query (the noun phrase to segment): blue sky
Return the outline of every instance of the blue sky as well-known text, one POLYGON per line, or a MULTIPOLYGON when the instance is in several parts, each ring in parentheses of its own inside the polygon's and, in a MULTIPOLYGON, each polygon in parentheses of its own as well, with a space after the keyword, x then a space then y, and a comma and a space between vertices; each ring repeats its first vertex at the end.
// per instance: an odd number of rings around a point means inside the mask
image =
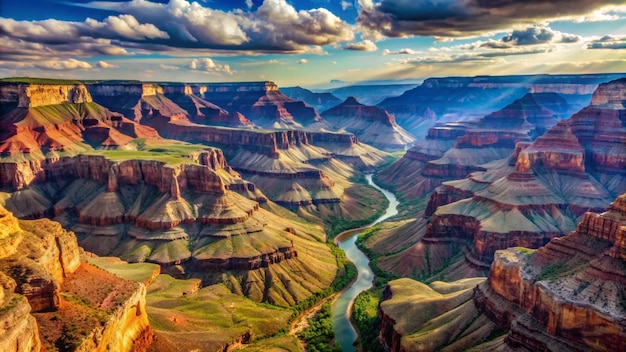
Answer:
POLYGON ((332 80, 355 82, 370 80, 420 79, 434 76, 504 74, 626 72, 626 1, 566 0, 547 1, 479 0, 168 0, 65 1, 20 0, 0 2, 0 76, 30 76, 90 79, 127 79, 199 82, 272 80, 283 86, 324 87, 332 80))

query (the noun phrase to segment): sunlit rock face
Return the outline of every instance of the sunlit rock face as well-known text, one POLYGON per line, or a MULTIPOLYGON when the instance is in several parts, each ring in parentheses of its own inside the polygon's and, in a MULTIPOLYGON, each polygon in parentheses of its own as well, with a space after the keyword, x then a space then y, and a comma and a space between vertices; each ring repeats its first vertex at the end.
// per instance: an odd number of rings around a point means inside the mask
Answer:
POLYGON ((587 213, 574 231, 563 237, 556 239, 534 252, 522 249, 509 249, 497 252, 489 276, 488 282, 478 287, 475 298, 478 308, 500 326, 510 330, 504 341, 511 348, 524 350, 553 349, 559 346, 566 346, 568 350, 586 350, 591 349, 601 351, 623 350, 626 346, 624 321, 626 316, 623 295, 626 283, 626 272, 624 268, 624 235, 626 231, 626 194, 617 198, 603 214, 587 213))
POLYGON ((133 138, 144 138, 155 139, 159 137, 158 133, 150 127, 140 125, 93 102, 91 95, 85 85, 79 84, 52 85, 48 84, 22 84, 6 82, 0 85, 0 153, 5 156, 24 152, 35 158, 43 158, 44 153, 55 152, 68 152, 73 153, 93 147, 114 149, 127 148, 133 138))
POLYGON ((211 102, 205 100, 198 96, 205 92, 207 88, 197 85, 168 83, 159 85, 163 90, 163 95, 187 112, 186 114, 190 122, 203 125, 221 126, 230 127, 250 127, 255 125, 242 114, 238 112, 231 113, 211 102))
POLYGON ((383 294, 383 300, 379 306, 379 317, 381 321, 380 339, 390 351, 440 350, 451 351, 461 350, 538 351, 620 351, 626 348, 625 330, 626 306, 623 299, 626 286, 626 267, 624 263, 624 236, 626 232, 626 193, 610 204, 607 211, 600 213, 586 213, 576 229, 565 236, 553 239, 546 245, 536 250, 518 247, 496 251, 487 280, 483 278, 465 279, 448 283, 437 281, 428 285, 406 278, 389 282, 383 294))
POLYGON ((384 150, 403 150, 410 146, 414 143, 415 138, 412 136, 395 122, 395 117, 379 107, 363 105, 355 97, 348 97, 344 102, 322 113, 324 120, 334 129, 343 129, 356 135, 360 141, 384 150))

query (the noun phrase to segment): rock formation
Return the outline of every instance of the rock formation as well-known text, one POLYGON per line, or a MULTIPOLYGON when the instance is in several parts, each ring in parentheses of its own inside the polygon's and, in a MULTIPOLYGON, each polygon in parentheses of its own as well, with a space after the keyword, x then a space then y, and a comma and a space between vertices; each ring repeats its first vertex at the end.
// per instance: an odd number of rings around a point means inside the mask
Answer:
POLYGON ((419 349, 450 351, 457 350, 542 351, 619 351, 626 348, 625 328, 626 308, 624 298, 626 281, 624 237, 626 233, 626 194, 619 196, 602 214, 586 213, 576 229, 565 236, 553 239, 546 245, 536 250, 519 247, 497 251, 487 279, 477 279, 447 284, 436 282, 428 286, 409 279, 402 279, 389 282, 379 313, 382 322, 381 337, 391 351, 409 351, 419 349))
POLYGON ((321 119, 316 110, 301 101, 292 99, 284 95, 273 82, 249 82, 247 83, 212 83, 204 85, 206 90, 201 91, 200 97, 217 105, 231 112, 241 112, 259 126, 270 128, 295 128, 320 123, 321 119))
MULTIPOLYGON (((622 98, 615 92, 624 86, 623 79, 599 86, 593 97, 592 104, 566 120, 561 121, 532 143, 519 142, 511 157, 482 165, 486 171, 474 171, 466 178, 445 182, 433 192, 424 216, 432 216, 420 242, 402 251, 379 260, 380 267, 394 271, 409 266, 406 261, 412 263, 414 273, 431 274, 439 270, 454 257, 455 263, 439 274, 451 280, 487 272, 496 250, 516 246, 537 248, 572 230, 586 211, 603 211, 614 197, 626 191, 626 165, 624 161, 626 130, 623 105, 615 102, 622 98), (462 253, 461 259, 455 256, 454 246, 462 253), (602 98, 608 95, 616 98, 602 98)), ((452 139, 457 132, 453 129, 439 129, 452 139)), ((424 153, 417 155, 421 162, 427 158, 424 153)))
POLYGON ((613 197, 626 190, 626 121, 623 117, 626 112, 624 105, 604 99, 605 92, 625 88, 624 79, 601 85, 594 94, 591 105, 558 124, 524 149, 520 149, 514 171, 504 177, 488 182, 483 177, 483 185, 490 184, 482 189, 473 185, 480 182, 480 174, 465 182, 457 182, 443 187, 456 188, 474 197, 437 207, 425 238, 438 237, 467 237, 473 241, 471 251, 475 259, 490 264, 494 250, 515 246, 537 248, 556 236, 569 232, 585 211, 601 211, 607 207, 613 197), (487 209, 499 209, 496 213, 487 209))
POLYGON ((472 300, 473 288, 486 279, 476 278, 459 280, 451 283, 437 282, 427 285, 414 280, 405 278, 389 282, 383 294, 383 300, 379 306, 379 318, 381 322, 381 341, 389 351, 397 352, 420 351, 455 351, 464 350, 487 338, 495 328, 495 324, 483 315, 480 315, 472 300))
POLYGON ((280 88, 281 92, 287 96, 292 99, 304 101, 307 104, 313 107, 319 111, 324 111, 329 109, 341 103, 341 99, 338 98, 331 93, 327 92, 315 93, 307 89, 297 86, 295 87, 286 87, 280 88))
POLYGON ((342 103, 322 113, 322 116, 331 128, 338 130, 345 130, 355 134, 362 142, 384 150, 404 150, 413 144, 415 140, 410 134, 401 127, 396 124, 395 118, 384 110, 374 106, 367 106, 360 103, 353 97, 349 97, 342 103))
POLYGON ((624 244, 623 237, 626 232, 626 194, 621 196, 602 214, 586 213, 576 230, 564 237, 552 240, 549 244, 535 251, 516 248, 498 251, 490 271, 488 282, 479 286, 476 291, 475 300, 478 308, 501 328, 510 329, 504 341, 511 348, 526 350, 549 349, 614 351, 626 349, 625 326, 626 309, 624 302, 626 275, 624 268, 624 244))
POLYGON ((427 136, 414 147, 402 158, 378 175, 379 181, 394 188, 406 197, 420 197, 429 193, 446 181, 462 178, 475 171, 484 171, 488 168, 484 164, 510 156, 518 142, 530 141, 540 136, 549 128, 555 125, 558 121, 574 112, 573 107, 561 95, 554 93, 529 93, 501 109, 474 121, 446 123, 429 129, 427 136), (411 177, 407 179, 403 173, 411 172, 411 177))
POLYGON ((158 138, 158 133, 149 127, 140 125, 106 109, 95 103, 84 85, 80 84, 56 85, 3 82, 0 86, 0 91, 5 91, 1 104, 5 113, 0 116, 0 154, 7 155, 18 153, 26 153, 35 158, 41 159, 45 153, 66 151, 77 152, 94 147, 117 148, 126 148, 133 138, 158 138))
POLYGON ((131 351, 135 342, 141 335, 149 334, 149 328, 145 307, 145 286, 134 284, 113 276, 104 282, 102 277, 109 275, 97 268, 85 268, 85 264, 81 264, 78 245, 74 234, 61 228, 60 224, 47 220, 18 221, 10 212, 0 206, 0 247, 3 251, 0 256, 0 318, 3 328, 0 332, 0 345, 3 351, 34 351, 55 349, 70 344, 78 351, 104 351, 108 350, 131 351), (86 335, 78 335, 76 331, 84 331, 86 335))
POLYGON ((250 127, 254 124, 242 114, 238 112, 230 113, 220 107, 197 96, 197 90, 191 86, 186 84, 159 84, 163 89, 164 96, 168 98, 174 103, 186 111, 186 114, 190 122, 203 125, 234 127, 250 127))

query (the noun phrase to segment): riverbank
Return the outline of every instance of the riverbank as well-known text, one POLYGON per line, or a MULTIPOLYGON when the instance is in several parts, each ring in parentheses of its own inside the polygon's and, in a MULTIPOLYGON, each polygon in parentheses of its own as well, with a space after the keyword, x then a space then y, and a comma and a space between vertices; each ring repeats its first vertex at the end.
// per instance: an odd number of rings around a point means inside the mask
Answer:
POLYGON ((385 212, 377 219, 367 226, 347 230, 335 237, 335 243, 344 250, 348 259, 356 266, 358 274, 356 280, 340 294, 336 298, 332 306, 335 337, 344 352, 351 352, 356 351, 353 343, 358 336, 356 331, 350 319, 350 314, 353 303, 359 293, 372 287, 372 283, 374 278, 374 274, 369 266, 369 259, 356 247, 356 240, 359 233, 397 214, 398 201, 393 193, 381 188, 373 182, 371 174, 366 176, 368 184, 381 192, 387 199, 389 204, 385 212))

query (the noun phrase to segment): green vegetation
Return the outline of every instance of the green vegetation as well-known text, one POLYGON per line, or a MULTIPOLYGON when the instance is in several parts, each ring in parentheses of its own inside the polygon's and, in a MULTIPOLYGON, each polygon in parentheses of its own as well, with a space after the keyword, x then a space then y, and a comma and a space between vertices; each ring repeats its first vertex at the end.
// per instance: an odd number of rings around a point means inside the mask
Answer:
POLYGON ((312 352, 330 352, 341 351, 341 347, 336 344, 331 345, 329 342, 334 339, 334 334, 331 310, 331 304, 327 302, 324 303, 320 312, 314 318, 309 321, 310 327, 306 329, 298 335, 301 338, 307 343, 308 350, 312 352))
POLYGON ((555 263, 546 266, 542 268, 542 270, 537 279, 538 281, 545 280, 553 280, 557 277, 564 273, 566 271, 566 267, 565 264, 561 263, 555 263))
POLYGON ((517 251, 525 255, 531 255, 535 253, 535 251, 536 250, 523 247, 516 247, 517 251))
POLYGON ((70 352, 74 351, 79 347, 86 336, 86 331, 78 328, 74 325, 68 325, 64 324, 62 328, 61 338, 60 336, 55 342, 55 345, 60 352, 70 352))
POLYGON ((372 236, 382 229, 382 225, 378 224, 360 233, 357 239, 356 244, 359 249, 370 259, 370 267, 375 274, 374 285, 375 288, 384 288, 388 282, 395 279, 400 278, 400 276, 396 274, 390 273, 380 268, 377 264, 378 255, 365 246, 365 242, 372 236))
POLYGON ((88 154, 101 155, 108 159, 116 161, 129 160, 151 160, 165 163, 169 165, 190 164, 198 163, 189 157, 195 153, 207 150, 212 150, 213 148, 201 145, 182 143, 173 143, 167 144, 151 141, 149 142, 142 138, 138 138, 130 142, 137 150, 96 150, 88 154))
POLYGON ((380 330, 380 322, 378 318, 378 306, 382 297, 382 289, 364 291, 358 295, 354 303, 351 318, 359 333, 358 342, 362 349, 371 352, 380 352, 385 351, 383 347, 378 341, 378 337, 380 330))

